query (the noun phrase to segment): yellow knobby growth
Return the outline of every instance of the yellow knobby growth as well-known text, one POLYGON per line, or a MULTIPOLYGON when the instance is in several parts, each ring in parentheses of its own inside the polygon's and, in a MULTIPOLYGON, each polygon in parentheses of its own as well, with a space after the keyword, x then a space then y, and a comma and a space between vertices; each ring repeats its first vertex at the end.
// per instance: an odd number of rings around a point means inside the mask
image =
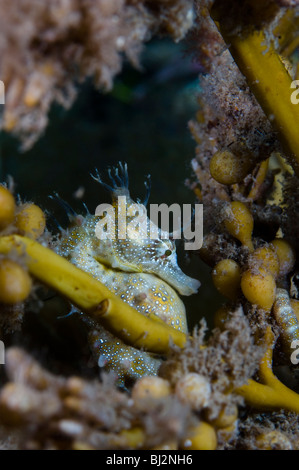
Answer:
POLYGON ((230 45, 229 49, 237 65, 242 73, 246 78, 249 86, 262 108, 276 130, 283 145, 288 158, 296 173, 299 177, 299 137, 297 124, 299 121, 299 107, 291 103, 291 87, 292 79, 279 56, 272 45, 267 42, 264 32, 253 28, 249 31, 241 33, 233 34, 228 31, 226 27, 226 18, 219 17, 217 11, 211 13, 217 21, 217 25, 226 43, 230 45))
POLYGON ((227 216, 224 222, 226 228, 228 232, 242 243, 242 245, 247 246, 250 251, 253 251, 252 234, 254 222, 252 215, 250 211, 244 203, 237 201, 233 201, 228 205, 227 210, 227 216))
POLYGON ((28 236, 35 239, 39 238, 43 233, 45 229, 46 223, 46 218, 44 213, 40 207, 35 204, 31 203, 26 203, 19 209, 16 215, 15 222, 16 227, 22 235, 28 236))
MULTIPOLYGON (((136 449, 145 448, 146 440, 146 436, 144 431, 140 426, 136 426, 129 429, 124 429, 117 434, 110 434, 108 438, 108 432, 107 435, 107 439, 109 439, 109 445, 113 448, 136 449)), ((72 450, 96 450, 96 448, 85 442, 79 441, 75 441, 72 445, 72 450)), ((156 447, 150 450, 177 450, 177 444, 174 442, 169 441, 169 442, 156 447)))
POLYGON ((145 376, 137 380, 133 386, 131 395, 133 400, 156 399, 168 396, 171 392, 171 388, 169 382, 165 379, 155 376, 145 376))
POLYGON ((0 185, 0 230, 4 229, 7 226, 11 223, 12 223, 14 219, 16 206, 14 198, 10 191, 5 187, 2 185, 0 185))
POLYGON ((243 396, 247 404, 258 409, 267 410, 272 410, 283 409, 297 413, 299 413, 299 395, 287 387, 273 374, 272 367, 272 359, 274 343, 274 336, 270 327, 268 327, 265 339, 268 347, 259 367, 259 374, 260 382, 250 379, 247 384, 240 387, 236 390, 238 394, 243 396))
POLYGON ((184 442, 182 446, 182 450, 215 450, 217 447, 217 436, 214 427, 207 423, 203 421, 191 429, 188 434, 189 434, 187 438, 184 442))
POLYGON ((120 299, 101 283, 63 258, 34 240, 18 235, 0 237, 0 253, 7 254, 13 251, 24 257, 30 274, 68 298, 70 301, 116 336, 128 344, 154 353, 165 354, 169 351, 170 341, 182 348, 188 339, 185 334, 167 325, 153 313, 146 317, 120 299))
POLYGON ((277 254, 274 248, 270 245, 265 245, 265 246, 257 248, 252 254, 250 258, 250 264, 254 268, 263 269, 273 276, 275 278, 278 276, 280 267, 279 263, 279 259, 277 254))
POLYGON ((10 259, 4 259, 0 261, 0 302, 7 304, 14 304, 19 302, 23 302, 29 295, 31 290, 32 284, 31 278, 27 271, 24 268, 14 261, 10 259))
POLYGON ((223 429, 227 428, 228 429, 232 426, 233 426, 236 421, 238 418, 238 409, 236 405, 235 405, 230 408, 226 407, 225 407, 220 411, 219 415, 215 419, 211 421, 211 424, 217 428, 223 429))
POLYGON ((296 256, 294 251, 292 247, 286 240, 277 238, 271 242, 274 248, 279 260, 279 275, 284 276, 289 273, 292 269, 294 265, 296 260, 296 256))
POLYGON ((118 448, 118 447, 134 449, 139 449, 144 446, 145 440, 145 432, 141 427, 137 426, 133 426, 132 428, 128 429, 124 429, 117 434, 111 434, 109 437, 109 441, 110 446, 118 448))
POLYGON ((145 440, 145 434, 142 428, 136 426, 128 430, 124 430, 120 432, 119 437, 125 441, 125 446, 134 449, 139 448, 144 444, 145 440))
POLYGON ((237 183, 241 183, 253 167, 254 163, 252 158, 248 151, 246 156, 244 155, 238 155, 230 150, 226 149, 227 150, 221 150, 216 152, 213 156, 210 163, 210 172, 212 177, 217 181, 222 184, 227 185, 231 185, 237 183))
POLYGON ((177 382, 175 388, 175 393, 179 400, 183 402, 190 405, 194 410, 199 410, 207 406, 209 402, 211 393, 211 387, 210 383, 208 379, 202 375, 194 372, 189 372, 181 377, 177 382))
POLYGON ((276 284, 273 275, 264 269, 260 269, 256 272, 249 269, 242 274, 241 283, 241 288, 244 295, 250 303, 257 306, 262 309, 269 312, 271 309, 275 299, 276 289, 276 284))
POLYGON ((231 300, 235 300, 238 294, 240 288, 241 272, 239 265, 234 260, 230 259, 225 259, 217 263, 212 272, 212 279, 215 286, 219 292, 223 295, 227 297, 231 300))

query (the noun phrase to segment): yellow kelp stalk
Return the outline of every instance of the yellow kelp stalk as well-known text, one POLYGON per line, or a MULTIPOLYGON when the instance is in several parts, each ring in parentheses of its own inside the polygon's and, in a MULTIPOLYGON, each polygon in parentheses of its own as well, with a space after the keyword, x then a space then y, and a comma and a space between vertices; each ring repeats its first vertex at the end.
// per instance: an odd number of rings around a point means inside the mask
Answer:
POLYGON ((274 336, 269 326, 266 333, 265 342, 267 345, 267 349, 264 356, 261 361, 258 374, 259 376, 260 382, 250 379, 248 383, 238 388, 236 392, 244 397, 246 403, 258 409, 266 410, 285 409, 299 414, 299 395, 287 387, 273 374, 272 367, 272 359, 274 344, 274 336))
POLYGON ((158 354, 165 354, 169 351, 170 343, 183 347, 188 337, 182 332, 171 327, 166 324, 154 314, 150 314, 146 317, 120 299, 101 283, 92 277, 49 249, 43 246, 36 241, 29 238, 17 235, 0 237, 0 253, 5 254, 16 252, 21 256, 23 256, 31 275, 35 277, 69 299, 74 304, 93 319, 127 344, 158 354))
POLYGON ((299 106, 292 104, 291 99, 292 88, 291 90, 292 79, 287 70, 280 57, 262 30, 257 30, 254 26, 246 25, 246 31, 236 32, 237 24, 232 28, 232 18, 227 18, 223 2, 216 1, 212 9, 211 13, 238 67, 247 80, 249 86, 268 118, 277 132, 286 153, 287 158, 299 177, 299 135, 298 131, 299 113, 299 106))

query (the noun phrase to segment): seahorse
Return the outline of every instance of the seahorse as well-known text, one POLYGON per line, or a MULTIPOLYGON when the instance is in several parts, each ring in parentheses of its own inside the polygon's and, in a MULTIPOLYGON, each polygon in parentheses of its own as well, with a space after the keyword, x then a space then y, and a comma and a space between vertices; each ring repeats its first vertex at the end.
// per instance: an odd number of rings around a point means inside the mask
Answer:
MULTIPOLYGON (((140 239, 140 233, 128 233, 127 238, 121 239, 118 235, 113 239, 101 239, 96 236, 97 224, 102 220, 100 216, 88 214, 84 217, 78 217, 74 219, 77 223, 63 233, 58 243, 56 251, 78 267, 87 272, 100 281, 115 294, 144 315, 153 313, 169 325, 187 333, 187 325, 185 307, 178 294, 185 295, 190 295, 197 292, 200 282, 184 274, 178 265, 175 243, 170 237, 166 238, 164 232, 157 228, 157 238, 153 239, 148 236, 140 239)), ((125 344, 101 326, 96 325, 90 335, 91 346, 98 356, 98 365, 102 368, 116 372, 120 381, 129 378, 135 379, 144 375, 152 375, 156 374, 161 362, 160 358, 154 355, 125 344)), ((111 184, 104 183, 98 173, 93 178, 111 192, 112 206, 118 214, 119 196, 125 196, 126 207, 127 211, 137 204, 130 197, 127 165, 119 163, 113 174, 109 171, 111 184)), ((116 236, 120 227, 116 216, 116 236)), ((149 196, 149 185, 146 181, 147 193, 147 200, 149 196)), ((147 224, 151 223, 147 217, 147 224)))

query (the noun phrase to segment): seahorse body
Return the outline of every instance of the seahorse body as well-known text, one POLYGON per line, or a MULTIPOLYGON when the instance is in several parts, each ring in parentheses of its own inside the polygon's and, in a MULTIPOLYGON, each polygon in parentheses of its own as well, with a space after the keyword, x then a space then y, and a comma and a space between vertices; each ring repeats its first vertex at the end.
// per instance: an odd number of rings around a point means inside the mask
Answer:
MULTIPOLYGON (((159 238, 155 239, 135 237, 130 236, 124 240, 118 238, 102 240, 96 237, 96 225, 102 219, 98 216, 88 215, 80 220, 80 224, 68 230, 62 237, 57 248, 58 253, 67 258, 78 267, 87 272, 100 281, 119 297, 144 315, 153 313, 168 324, 186 333, 187 327, 185 307, 175 290, 184 295, 189 295, 196 292, 200 282, 185 275, 178 266, 175 245, 172 240, 159 238)), ((151 375, 156 373, 160 363, 160 359, 150 354, 127 345, 99 325, 91 334, 91 344, 98 354, 100 366, 115 371, 121 380, 125 377, 137 378, 143 375, 151 375)), ((113 206, 117 209, 118 196, 125 195, 128 209, 134 202, 130 197, 126 167, 121 167, 122 177, 115 170, 120 185, 114 184, 109 189, 112 195, 113 206)), ((116 232, 120 228, 116 225, 116 232)), ((102 183, 98 176, 97 180, 102 183)))

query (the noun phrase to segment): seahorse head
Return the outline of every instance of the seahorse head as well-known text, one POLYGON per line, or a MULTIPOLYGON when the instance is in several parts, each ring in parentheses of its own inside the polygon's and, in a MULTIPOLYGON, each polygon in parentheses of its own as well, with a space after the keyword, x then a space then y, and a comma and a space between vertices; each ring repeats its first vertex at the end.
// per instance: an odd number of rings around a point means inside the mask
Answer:
POLYGON ((151 273, 164 280, 173 287, 182 295, 190 295, 197 292, 200 282, 184 274, 178 265, 176 249, 176 245, 167 232, 159 229, 147 216, 146 209, 150 189, 149 178, 146 182, 147 194, 144 203, 135 202, 131 199, 128 187, 128 179, 127 166, 119 164, 113 175, 108 172, 113 185, 106 185, 98 175, 94 178, 111 192, 115 217, 116 235, 114 239, 95 242, 93 246, 94 257, 100 261, 108 263, 114 268, 126 271, 151 273), (126 212, 126 219, 125 228, 119 216, 126 212))

